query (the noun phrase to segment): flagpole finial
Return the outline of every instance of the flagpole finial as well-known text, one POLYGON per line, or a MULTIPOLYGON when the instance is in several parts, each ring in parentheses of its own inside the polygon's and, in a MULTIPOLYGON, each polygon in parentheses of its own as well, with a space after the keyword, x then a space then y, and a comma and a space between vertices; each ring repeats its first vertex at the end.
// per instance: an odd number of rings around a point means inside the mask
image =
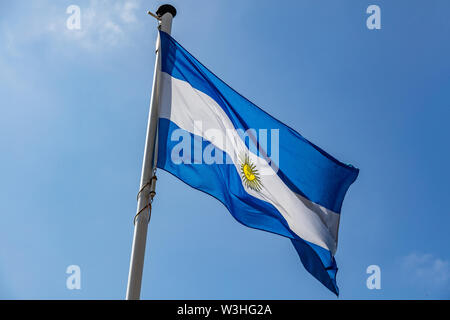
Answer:
POLYGON ((168 4, 163 4, 165 5, 161 5, 156 12, 156 13, 158 17, 162 17, 164 14, 169 13, 174 17, 176 16, 177 12, 177 10, 172 5, 168 4))

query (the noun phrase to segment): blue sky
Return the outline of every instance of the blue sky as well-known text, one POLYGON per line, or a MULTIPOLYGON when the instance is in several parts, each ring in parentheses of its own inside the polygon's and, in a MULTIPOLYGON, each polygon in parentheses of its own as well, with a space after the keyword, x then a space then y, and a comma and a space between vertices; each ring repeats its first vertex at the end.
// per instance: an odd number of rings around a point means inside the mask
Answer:
MULTIPOLYGON (((450 298, 450 217, 446 202, 449 194, 450 168, 449 128, 450 108, 450 29, 448 1, 347 1, 192 1, 172 1, 178 10, 171 33, 184 47, 240 93, 343 162, 350 163, 362 170, 357 180, 350 188, 342 209, 338 252, 338 283, 342 299, 411 299, 450 298), (366 267, 375 264, 381 267, 381 291, 366 288, 366 267), (382 30, 368 30, 366 8, 372 4, 380 5, 382 30)), ((165 2, 158 1, 74 1, 3 1, 0 6, 0 111, 0 299, 123 299, 125 294, 140 173, 153 71, 156 22, 144 13, 165 2), (73 264, 81 266, 81 290, 66 289, 66 268, 73 264), (66 8, 73 3, 81 8, 81 30, 66 29, 66 8)), ((218 201, 185 185, 169 174, 160 171, 149 234, 143 281, 142 299, 335 299, 334 295, 306 272, 289 240, 239 225, 218 201)))

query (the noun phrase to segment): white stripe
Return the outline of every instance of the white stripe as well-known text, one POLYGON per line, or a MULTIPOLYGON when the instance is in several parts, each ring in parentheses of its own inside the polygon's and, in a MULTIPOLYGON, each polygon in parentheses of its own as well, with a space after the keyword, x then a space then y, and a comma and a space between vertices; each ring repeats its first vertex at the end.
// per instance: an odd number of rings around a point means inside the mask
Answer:
POLYGON ((258 191, 253 190, 243 185, 244 189, 254 197, 272 204, 286 220, 291 230, 304 240, 311 242, 335 253, 337 245, 337 233, 340 215, 308 200, 292 191, 280 178, 266 161, 248 150, 232 123, 221 107, 211 97, 192 87, 189 83, 172 77, 163 71, 161 75, 160 117, 168 119, 182 129, 194 134, 201 136, 229 155, 235 166, 237 171, 241 176, 239 155, 246 152, 259 171, 267 173, 260 176, 262 184, 262 190, 258 191), (215 137, 219 133, 223 140, 215 137))

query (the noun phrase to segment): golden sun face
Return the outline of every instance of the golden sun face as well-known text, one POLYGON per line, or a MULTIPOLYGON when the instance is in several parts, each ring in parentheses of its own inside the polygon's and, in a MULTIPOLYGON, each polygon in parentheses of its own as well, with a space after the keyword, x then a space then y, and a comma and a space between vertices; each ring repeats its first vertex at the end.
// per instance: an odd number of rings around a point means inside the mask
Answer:
POLYGON ((244 182, 245 186, 251 189, 256 191, 260 191, 262 187, 262 186, 260 178, 258 171, 256 167, 251 161, 248 155, 249 154, 246 154, 240 157, 241 165, 241 167, 240 165, 242 181, 244 182))

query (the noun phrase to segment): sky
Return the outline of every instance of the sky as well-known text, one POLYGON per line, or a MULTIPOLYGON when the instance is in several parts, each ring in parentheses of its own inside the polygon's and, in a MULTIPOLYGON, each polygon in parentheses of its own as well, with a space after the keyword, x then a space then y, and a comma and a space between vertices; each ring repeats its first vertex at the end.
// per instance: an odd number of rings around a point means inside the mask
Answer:
MULTIPOLYGON (((449 1, 320 0, 280 1, 255 0, 239 1, 182 0, 169 2, 178 9, 171 35, 213 72, 247 98, 337 158, 360 169, 359 177, 349 190, 343 204, 337 254, 339 299, 450 299, 450 214, 445 202, 450 192, 450 127, 450 41, 449 1), (366 25, 368 5, 378 5, 381 10, 381 29, 369 30, 366 25), (369 290, 366 284, 368 266, 380 266, 382 288, 369 290)), ((21 0, 0 2, 0 299, 121 299, 125 297, 131 247, 155 57, 156 21, 145 12, 157 9, 164 1, 48 0, 21 0), (66 25, 68 6, 77 4, 81 11, 81 30, 69 30, 66 25), (81 290, 69 290, 66 285, 69 265, 79 265, 81 272, 81 290)), ((193 189, 160 169, 148 236, 142 291, 142 299, 338 299, 304 269, 289 239, 238 224, 219 201, 193 189)))

